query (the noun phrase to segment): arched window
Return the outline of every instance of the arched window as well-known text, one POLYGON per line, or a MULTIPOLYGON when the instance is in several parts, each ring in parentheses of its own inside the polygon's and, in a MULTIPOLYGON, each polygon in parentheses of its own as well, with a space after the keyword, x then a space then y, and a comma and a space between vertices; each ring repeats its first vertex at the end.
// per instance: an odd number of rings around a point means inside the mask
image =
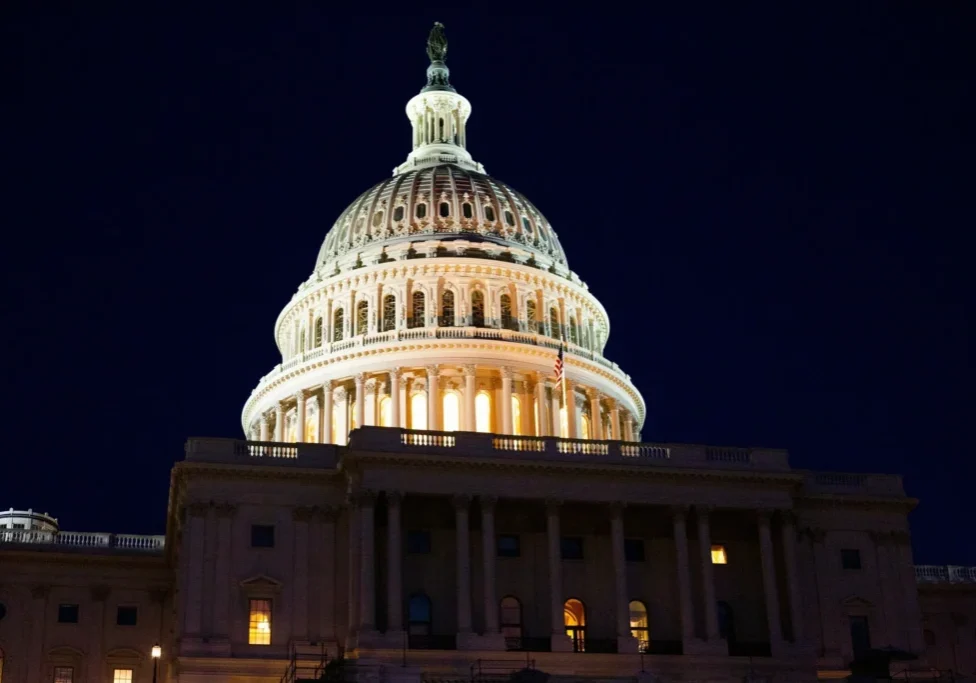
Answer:
POLYGON ((306 349, 306 332, 303 328, 300 333, 299 342, 298 352, 303 353, 306 349))
POLYGON ((549 320, 550 319, 551 336, 556 339, 560 339, 561 337, 559 321, 559 313, 557 308, 554 306, 550 308, 549 320))
POLYGON ((438 128, 439 134, 438 138, 441 142, 445 140, 444 125, 444 119, 439 117, 438 121, 439 125, 439 130, 438 128))
POLYGON ((421 202, 417 204, 415 210, 415 214, 416 218, 421 219, 425 218, 427 209, 426 203, 421 202))
POLYGON ((410 409, 411 407, 411 415, 410 428, 416 430, 426 430, 428 422, 427 415, 427 399, 426 392, 417 392, 411 398, 410 409))
POLYGON ((321 317, 316 318, 314 325, 313 339, 314 347, 317 348, 321 346, 322 344, 323 321, 321 317))
POLYGON ((520 602, 514 596, 505 596, 500 603, 500 624, 501 632, 506 640, 506 647, 509 649, 521 649, 522 625, 522 611, 520 602))
POLYGON ((412 297, 412 313, 409 327, 415 328, 424 326, 425 307, 425 296, 422 291, 414 290, 412 297))
POLYGON ((581 652, 585 651, 585 629, 586 625, 585 610, 583 603, 577 599, 571 598, 564 603, 564 625, 566 629, 566 634, 572 639, 575 652, 581 652))
POLYGON ((427 636, 431 635, 431 603, 429 598, 425 595, 413 595, 409 600, 408 607, 408 623, 409 635, 414 636, 427 636))
POLYGON ((477 432, 486 433, 491 433, 491 397, 487 392, 483 391, 477 394, 475 398, 475 428, 477 432))
POLYGON ((454 292, 450 290, 445 290, 442 295, 442 311, 440 325, 448 327, 455 325, 455 299, 454 292))
POLYGON ((484 206, 484 213, 486 221, 494 223, 496 219, 494 208, 491 206, 484 206))
POLYGON ((441 202, 439 205, 439 213, 441 217, 445 218, 450 216, 450 204, 447 202, 441 202))
POLYGON ((562 438, 568 438, 568 428, 567 411, 565 405, 559 409, 559 436, 562 438))
POLYGON ((404 216, 404 206, 397 206, 393 212, 393 221, 398 222, 402 220, 404 216))
POLYGON ((386 294, 383 299, 382 322, 382 330, 385 331, 393 330, 395 328, 396 320, 396 300, 393 294, 386 294))
POLYGON ((730 644, 735 644, 735 631, 734 614, 729 604, 720 600, 717 604, 717 614, 719 625, 719 635, 730 644))
POLYGON ((304 441, 307 443, 317 443, 318 439, 318 425, 320 417, 316 404, 310 400, 306 408, 304 441))
POLYGON ((512 427, 512 433, 517 436, 522 435, 522 428, 521 405, 519 397, 512 394, 511 401, 512 427))
POLYGON ((333 341, 339 341, 343 339, 344 327, 344 310, 341 308, 335 310, 333 317, 333 341))
POLYGON ((630 623, 631 635, 637 640, 640 652, 644 652, 648 651, 649 641, 648 614, 645 605, 640 601, 634 600, 629 603, 630 623))
POLYGON ((471 309, 472 325, 476 327, 484 327, 485 323, 484 293, 480 290, 476 290, 472 292, 471 299, 471 309))
POLYGON ((444 394, 442 411, 443 419, 443 431, 456 431, 460 430, 460 402, 457 392, 449 391, 444 394))
POLYGON ((368 331, 368 302, 364 300, 357 303, 356 331, 356 335, 365 335, 368 331))
POLYGON ((471 204, 465 201, 462 205, 462 214, 465 219, 470 219, 473 215, 473 210, 471 204))
POLYGON ((511 329, 515 328, 513 316, 511 297, 507 294, 502 294, 500 298, 501 318, 501 325, 503 329, 511 329))
POLYGON ((591 439, 591 422, 590 418, 587 414, 583 413, 581 417, 580 433, 579 437, 582 439, 591 439))
POLYGON ((935 634, 932 630, 926 629, 923 632, 924 642, 927 647, 935 647, 937 642, 935 634))
POLYGON ((380 400, 379 407, 379 425, 383 427, 389 427, 394 426, 392 423, 392 401, 390 396, 385 396, 380 400))
POLYGON ((537 326, 536 303, 534 299, 529 299, 526 303, 526 318, 528 325, 529 332, 537 332, 537 326))
POLYGON ((347 417, 348 405, 345 401, 335 403, 333 407, 333 416, 332 420, 333 436, 333 443, 340 445, 346 444, 349 429, 347 417))
POLYGON ((568 328, 569 326, 569 341, 574 344, 578 344, 578 330, 575 318, 571 313, 568 328))
POLYGON ((507 209, 504 213, 505 221, 509 226, 515 226, 515 221, 514 216, 512 212, 507 209))

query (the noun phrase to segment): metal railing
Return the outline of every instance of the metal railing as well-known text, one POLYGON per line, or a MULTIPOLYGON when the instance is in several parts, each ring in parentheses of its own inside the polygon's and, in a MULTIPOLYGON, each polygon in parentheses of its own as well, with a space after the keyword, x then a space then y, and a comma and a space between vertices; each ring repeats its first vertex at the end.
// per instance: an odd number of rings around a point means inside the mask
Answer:
POLYGON ((976 567, 972 566, 944 565, 915 565, 916 582, 921 583, 976 583, 976 567))

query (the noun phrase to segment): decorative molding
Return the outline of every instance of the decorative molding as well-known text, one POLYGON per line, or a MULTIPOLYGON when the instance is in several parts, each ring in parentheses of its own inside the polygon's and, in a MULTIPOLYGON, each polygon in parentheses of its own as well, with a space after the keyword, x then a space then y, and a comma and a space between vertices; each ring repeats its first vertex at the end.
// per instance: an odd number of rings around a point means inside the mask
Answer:
POLYGON ((558 515, 560 511, 563 501, 560 499, 546 499, 545 503, 547 515, 558 515))
POLYGON ((185 510, 188 515, 194 517, 202 517, 207 515, 211 508, 212 504, 209 502, 194 501, 186 504, 185 510))
POLYGON ((388 506, 392 507, 396 507, 401 505, 404 497, 404 493, 397 490, 387 490, 385 493, 385 498, 388 506))
POLYGON ((292 515, 293 521, 307 523, 312 520, 315 510, 312 506, 298 506, 292 509, 292 515))
POLYGON ((236 513, 238 505, 224 502, 215 504, 214 507, 216 514, 218 518, 226 518, 233 517, 236 513))
POLYGON ((452 497, 452 504, 456 511, 466 511, 470 508, 471 502, 471 496, 464 494, 457 494, 452 497))
POLYGON ((496 505, 499 497, 492 495, 479 495, 478 497, 480 508, 481 506, 482 511, 494 511, 496 505))
POLYGON ((91 586, 90 592, 92 600, 99 602, 105 602, 111 594, 111 587, 104 585, 91 586))
POLYGON ((249 597, 261 597, 280 592, 283 586, 282 582, 269 576, 263 574, 259 574, 243 580, 238 584, 245 595, 249 597))
POLYGON ((36 600, 41 599, 47 598, 50 593, 51 586, 47 584, 39 584, 31 587, 31 597, 36 600))
POLYGON ((472 377, 476 377, 476 366, 472 364, 462 365, 462 371, 465 378, 472 377))

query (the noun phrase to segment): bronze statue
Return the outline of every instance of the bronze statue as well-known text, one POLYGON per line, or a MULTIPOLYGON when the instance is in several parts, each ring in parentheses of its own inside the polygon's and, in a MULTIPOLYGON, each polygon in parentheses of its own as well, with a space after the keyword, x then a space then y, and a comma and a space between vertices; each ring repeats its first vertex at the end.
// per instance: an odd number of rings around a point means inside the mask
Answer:
POLYGON ((430 32, 427 42, 427 54, 431 62, 444 62, 446 55, 448 46, 446 37, 444 33, 444 26, 439 22, 435 22, 433 27, 430 32))

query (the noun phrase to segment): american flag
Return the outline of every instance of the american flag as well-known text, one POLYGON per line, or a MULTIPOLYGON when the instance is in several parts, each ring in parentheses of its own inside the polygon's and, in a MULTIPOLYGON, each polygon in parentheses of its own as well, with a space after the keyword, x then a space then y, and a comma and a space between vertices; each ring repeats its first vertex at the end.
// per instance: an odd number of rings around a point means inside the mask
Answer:
POLYGON ((563 380, 564 374, 564 350, 562 345, 560 345, 556 361, 555 362, 554 369, 556 377, 556 385, 559 386, 563 380))

